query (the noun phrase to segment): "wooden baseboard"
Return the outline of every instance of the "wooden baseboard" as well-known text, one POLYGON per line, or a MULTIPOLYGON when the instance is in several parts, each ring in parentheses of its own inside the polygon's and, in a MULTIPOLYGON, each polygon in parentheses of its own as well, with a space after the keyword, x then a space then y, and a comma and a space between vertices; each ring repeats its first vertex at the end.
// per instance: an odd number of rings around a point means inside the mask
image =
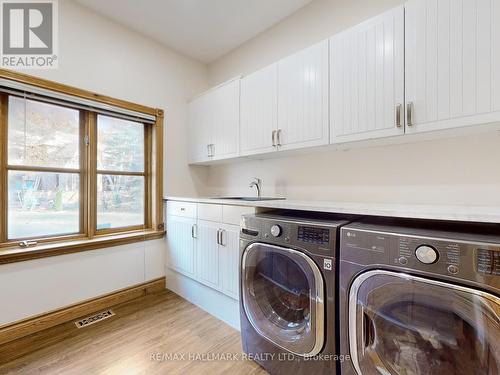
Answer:
POLYGON ((43 314, 0 327, 0 345, 41 331, 78 318, 131 300, 149 294, 157 293, 165 290, 165 277, 130 287, 75 304, 43 314))

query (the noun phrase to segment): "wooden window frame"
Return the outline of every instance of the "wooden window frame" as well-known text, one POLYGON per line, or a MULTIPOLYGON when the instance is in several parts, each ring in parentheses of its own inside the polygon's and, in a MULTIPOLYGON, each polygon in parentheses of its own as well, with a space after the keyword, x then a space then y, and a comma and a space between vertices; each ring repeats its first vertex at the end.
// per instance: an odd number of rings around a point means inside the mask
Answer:
MULTIPOLYGON (((0 200, 0 264, 83 251, 152 239, 162 238, 165 233, 163 219, 163 128, 164 114, 163 110, 144 106, 108 97, 54 82, 0 68, 0 77, 40 88, 95 101, 156 117, 154 123, 144 123, 144 173, 123 172, 124 175, 144 175, 145 186, 144 201, 144 225, 116 228, 97 229, 97 174, 107 171, 97 171, 97 111, 80 109, 80 168, 76 169, 22 166, 8 166, 8 135, 8 98, 10 94, 0 93, 0 189, 1 193, 0 200), (8 239, 7 217, 8 213, 8 170, 23 170, 44 172, 78 173, 80 185, 80 233, 64 235, 43 236, 17 239, 8 239), (22 249, 18 243, 24 240, 36 240, 37 245, 22 249), (88 137, 89 145, 85 145, 85 137, 88 137)), ((113 174, 122 174, 112 170, 113 174)), ((113 117, 113 112, 106 115, 113 117)))

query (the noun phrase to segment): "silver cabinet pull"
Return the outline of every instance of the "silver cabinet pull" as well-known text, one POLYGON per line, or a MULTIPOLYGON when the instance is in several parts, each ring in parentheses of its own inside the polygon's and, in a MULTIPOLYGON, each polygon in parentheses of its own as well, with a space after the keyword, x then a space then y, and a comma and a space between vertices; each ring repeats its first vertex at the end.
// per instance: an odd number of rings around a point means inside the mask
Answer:
POLYGON ((272 146, 275 147, 276 147, 276 132, 278 131, 274 130, 272 132, 272 146))
POLYGON ((281 134, 282 130, 280 129, 278 129, 277 132, 277 146, 281 146, 282 145, 281 142, 281 134))
POLYGON ((224 243, 224 234, 225 230, 224 229, 220 229, 220 236, 219 245, 223 246, 227 246, 224 243))
POLYGON ((191 228, 191 232, 192 238, 197 238, 197 228, 196 224, 193 224, 191 228))
POLYGON ((220 239, 221 237, 221 229, 218 229, 217 232, 217 240, 216 240, 218 245, 222 244, 221 243, 220 239))
POLYGON ((210 152, 210 146, 212 145, 208 144, 207 145, 207 157, 208 157, 212 156, 210 154, 211 150, 210 152))
POLYGON ((413 126, 413 102, 408 102, 406 106, 407 125, 408 126, 413 126))
POLYGON ((395 107, 395 122, 397 127, 399 128, 402 126, 401 119, 401 114, 402 104, 398 103, 395 107))
POLYGON ((211 144, 211 155, 210 155, 212 158, 215 154, 215 145, 213 144, 211 144))

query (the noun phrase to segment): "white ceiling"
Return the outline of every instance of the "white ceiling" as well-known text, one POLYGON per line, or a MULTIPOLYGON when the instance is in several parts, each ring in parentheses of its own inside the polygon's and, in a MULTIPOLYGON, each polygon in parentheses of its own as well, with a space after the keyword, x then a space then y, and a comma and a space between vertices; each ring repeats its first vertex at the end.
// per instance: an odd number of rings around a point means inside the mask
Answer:
POLYGON ((124 25, 196 59, 206 63, 213 61, 277 23, 313 0, 105 0, 75 0, 79 3, 124 25))

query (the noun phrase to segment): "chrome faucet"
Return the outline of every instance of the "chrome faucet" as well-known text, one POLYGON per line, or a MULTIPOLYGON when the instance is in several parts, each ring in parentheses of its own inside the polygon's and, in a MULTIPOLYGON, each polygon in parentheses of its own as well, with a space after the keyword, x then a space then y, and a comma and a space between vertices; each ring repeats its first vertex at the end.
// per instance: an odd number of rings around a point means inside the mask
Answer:
POLYGON ((261 195, 262 180, 260 179, 255 177, 251 183, 249 185, 250 188, 255 187, 257 188, 257 195, 260 199, 261 195))

